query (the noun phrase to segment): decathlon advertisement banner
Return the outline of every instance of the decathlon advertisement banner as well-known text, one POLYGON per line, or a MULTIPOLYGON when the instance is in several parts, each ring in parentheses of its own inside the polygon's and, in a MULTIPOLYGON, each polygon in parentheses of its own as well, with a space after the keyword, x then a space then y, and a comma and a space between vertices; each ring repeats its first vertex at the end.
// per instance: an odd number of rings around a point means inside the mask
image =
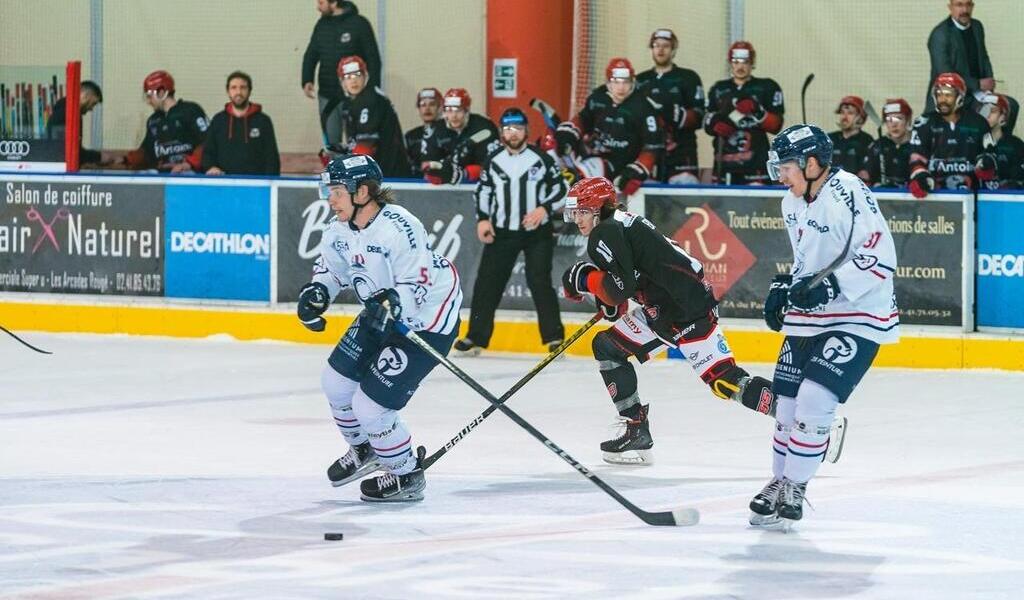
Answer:
POLYGON ((0 291, 147 296, 161 296, 164 288, 163 260, 164 256, 164 185, 158 184, 144 185, 78 181, 64 182, 11 178, 0 185, 0 291))
POLYGON ((1000 197, 993 195, 979 202, 978 213, 976 281, 977 315, 977 325, 982 326, 1024 329, 1024 312, 1021 308, 1024 295, 1024 237, 1020 232, 1021 223, 1024 223, 1024 200, 1007 196, 1000 197))
POLYGON ((165 239, 166 257, 166 297, 233 300, 270 301, 270 190, 268 186, 202 185, 167 184, 165 193, 166 227, 165 239))
MULTIPOLYGON (((714 288, 722 316, 763 319, 763 302, 771 281, 776 274, 790 272, 792 252, 781 211, 781 191, 766 193, 744 190, 696 190, 685 192, 658 189, 645 192, 645 215, 665 234, 704 264, 706 277, 714 288)), ((901 322, 912 324, 947 325, 957 326, 963 324, 963 233, 962 198, 953 196, 919 201, 905 200, 898 194, 890 200, 879 194, 879 204, 892 232, 899 260, 895 286, 901 322)))

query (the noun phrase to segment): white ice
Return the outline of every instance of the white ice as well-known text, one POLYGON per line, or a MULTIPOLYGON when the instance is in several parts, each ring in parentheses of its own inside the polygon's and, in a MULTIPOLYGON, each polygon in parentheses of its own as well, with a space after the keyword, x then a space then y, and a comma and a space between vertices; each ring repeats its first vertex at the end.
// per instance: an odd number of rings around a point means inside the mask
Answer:
MULTIPOLYGON (((652 600, 666 598, 826 599, 831 598, 1020 598, 1024 587, 1024 401, 1024 373, 874 369, 842 411, 851 419, 843 460, 823 467, 809 488, 810 507, 794 533, 762 532, 747 527, 747 502, 769 477, 771 420, 713 398, 684 362, 662 361, 640 367, 642 399, 651 403, 656 465, 642 469, 603 465, 597 443, 610 436, 614 413, 592 360, 568 359, 555 362, 508 404, 635 503, 647 510, 698 507, 703 521, 693 528, 660 528, 644 525, 499 412, 493 415, 429 470, 426 501, 407 505, 372 505, 359 501, 357 485, 335 489, 326 481, 325 468, 346 449, 317 385, 329 346, 28 333, 30 340, 56 353, 46 358, 0 338, 0 596, 19 598, 604 598, 652 600), (324 542, 324 532, 343 532, 344 541, 324 542)), ((427 380, 404 413, 417 442, 434 451, 485 408, 485 401, 440 367, 427 380)), ((538 357, 486 356, 459 362, 498 396, 532 367, 538 357)), ((770 365, 751 365, 752 370, 768 376, 770 365)))

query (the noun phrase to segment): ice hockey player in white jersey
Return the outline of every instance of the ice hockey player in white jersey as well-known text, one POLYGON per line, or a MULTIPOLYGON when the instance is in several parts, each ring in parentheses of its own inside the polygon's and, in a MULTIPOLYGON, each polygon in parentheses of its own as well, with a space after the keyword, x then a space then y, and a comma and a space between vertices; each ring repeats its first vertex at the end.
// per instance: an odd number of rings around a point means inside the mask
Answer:
POLYGON ((787 128, 772 141, 768 164, 769 176, 789 188, 782 202, 782 212, 795 257, 789 276, 776 276, 766 298, 764 312, 768 327, 785 334, 771 387, 777 397, 776 424, 772 442, 773 478, 750 502, 752 526, 788 527, 801 518, 807 483, 815 474, 827 449, 830 427, 838 405, 845 402, 870 367, 881 344, 897 343, 899 319, 893 285, 897 264, 894 241, 873 194, 857 176, 830 165, 833 150, 830 138, 818 126, 802 124, 787 128))
POLYGON ((429 248, 423 224, 406 209, 391 204, 391 189, 381 187, 382 171, 372 156, 347 155, 334 158, 321 174, 320 193, 335 214, 324 233, 311 281, 300 290, 297 311, 302 324, 314 331, 324 331, 326 322, 322 315, 341 290, 352 287, 364 308, 333 350, 322 373, 322 387, 328 399, 335 422, 351 449, 328 468, 328 476, 333 486, 341 486, 368 473, 382 469, 384 474, 361 481, 361 499, 374 502, 421 501, 426 484, 424 474, 414 453, 410 432, 398 414, 410 399, 423 379, 438 363, 392 327, 399 320, 444 356, 448 354, 458 332, 462 293, 455 265, 429 248))

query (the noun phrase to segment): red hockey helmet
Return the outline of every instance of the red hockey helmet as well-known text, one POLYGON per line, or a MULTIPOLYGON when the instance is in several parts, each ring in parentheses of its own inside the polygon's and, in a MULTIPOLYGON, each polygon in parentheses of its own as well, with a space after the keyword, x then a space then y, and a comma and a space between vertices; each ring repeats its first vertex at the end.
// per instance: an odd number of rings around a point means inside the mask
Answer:
POLYGON ((417 93, 416 100, 416 106, 418 107, 425 101, 431 101, 440 103, 442 95, 438 89, 431 87, 423 88, 417 93))
POLYGON ((175 92, 175 83, 173 77, 166 70, 157 70, 148 74, 144 80, 143 86, 144 92, 157 91, 164 91, 170 94, 175 92))
POLYGON ((606 68, 606 80, 617 79, 627 79, 632 80, 635 76, 635 71, 631 63, 627 58, 621 57, 615 57, 610 60, 606 68))
POLYGON ((893 99, 887 99, 883 106, 882 115, 883 119, 887 118, 894 115, 901 115, 907 121, 911 120, 913 113, 911 108, 908 102, 902 98, 897 98, 893 99))
POLYGON ((575 222, 577 214, 582 213, 600 214, 603 209, 614 209, 617 201, 617 191, 614 185, 607 179, 603 177, 591 177, 582 179, 573 185, 567 195, 563 214, 566 222, 575 222))
POLYGON ((446 109, 461 109, 469 112, 471 104, 471 97, 467 90, 463 88, 449 88, 444 95, 443 107, 446 109))
POLYGON ((676 50, 678 47, 678 38, 672 30, 665 28, 655 30, 651 35, 649 42, 649 47, 653 47, 655 40, 661 39, 670 41, 672 50, 676 50))
POLYGON ((1010 110, 1009 101, 1005 95, 993 93, 988 93, 980 99, 977 111, 981 116, 987 119, 989 116, 993 107, 999 110, 1001 118, 1001 123, 1006 124, 1010 110))
POLYGON ((728 60, 731 62, 735 60, 748 62, 753 66, 756 59, 756 51, 750 42, 740 40, 732 43, 728 50, 728 60))
POLYGON ((853 95, 849 95, 843 97, 840 101, 835 111, 837 114, 841 112, 842 107, 847 105, 854 107, 862 123, 866 120, 867 116, 865 108, 865 102, 861 97, 853 95))
POLYGON ((368 72, 367 65, 361 57, 352 55, 344 57, 340 60, 337 66, 337 75, 340 78, 357 73, 361 73, 365 76, 368 76, 368 72))

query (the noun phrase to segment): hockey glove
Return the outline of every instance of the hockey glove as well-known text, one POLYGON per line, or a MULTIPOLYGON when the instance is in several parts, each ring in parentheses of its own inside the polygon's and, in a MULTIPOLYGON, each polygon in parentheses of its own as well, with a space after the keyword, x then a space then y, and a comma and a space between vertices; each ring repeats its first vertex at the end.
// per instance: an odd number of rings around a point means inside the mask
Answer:
POLYGON ((909 190, 914 197, 918 199, 922 199, 935 189, 935 181, 931 173, 923 169, 921 169, 912 175, 909 185, 909 190))
POLYGON ((758 101, 752 98, 744 98, 734 103, 736 110, 745 115, 750 115, 757 119, 763 119, 765 111, 758 101))
POLYGON ((606 304, 599 299, 596 299, 597 308, 601 312, 604 319, 613 323, 628 312, 628 300, 621 303, 615 306, 606 304))
POLYGON ((769 328, 775 331, 781 331, 783 325, 784 315, 786 309, 788 292, 792 282, 792 277, 787 274, 779 274, 774 277, 770 285, 769 291, 764 304, 764 319, 769 328))
POLYGON ((450 160, 444 160, 442 161, 431 161, 423 162, 421 167, 427 181, 436 185, 452 183, 457 183, 456 172, 459 172, 450 160))
POLYGON ((648 177, 648 171, 643 165, 638 162, 632 162, 625 167, 616 182, 618 187, 626 196, 630 196, 637 192, 643 183, 648 177))
POLYGON ((977 160, 974 171, 976 179, 980 182, 985 182, 990 181, 996 178, 997 165, 995 156, 989 153, 979 155, 977 160))
POLYGON ((825 306, 838 297, 840 291, 837 278, 834 273, 829 275, 814 288, 808 287, 814 276, 809 276, 798 280, 790 286, 788 294, 788 302, 794 307, 803 311, 812 312, 825 306))
POLYGON ((578 152, 581 137, 580 132, 574 123, 570 122, 564 122, 558 126, 554 135, 556 152, 561 156, 571 155, 578 152))
POLYGON ((387 333, 394 322, 400 320, 402 313, 402 308, 398 294, 394 289, 390 288, 379 291, 364 302, 363 317, 363 323, 373 330, 382 334, 387 333))
POLYGON ((321 332, 325 330, 326 320, 321 316, 327 309, 330 303, 330 295, 326 286, 318 282, 312 282, 305 285, 299 292, 297 311, 297 316, 304 326, 314 332, 321 332))
POLYGON ((737 131, 737 127, 728 118, 716 113, 711 115, 709 120, 711 132, 715 135, 723 138, 727 138, 731 136, 737 131))
POLYGON ((599 270, 594 264, 587 262, 579 261, 567 269, 562 276, 562 280, 565 298, 576 301, 582 301, 582 293, 589 293, 587 285, 587 277, 591 274, 599 270))

